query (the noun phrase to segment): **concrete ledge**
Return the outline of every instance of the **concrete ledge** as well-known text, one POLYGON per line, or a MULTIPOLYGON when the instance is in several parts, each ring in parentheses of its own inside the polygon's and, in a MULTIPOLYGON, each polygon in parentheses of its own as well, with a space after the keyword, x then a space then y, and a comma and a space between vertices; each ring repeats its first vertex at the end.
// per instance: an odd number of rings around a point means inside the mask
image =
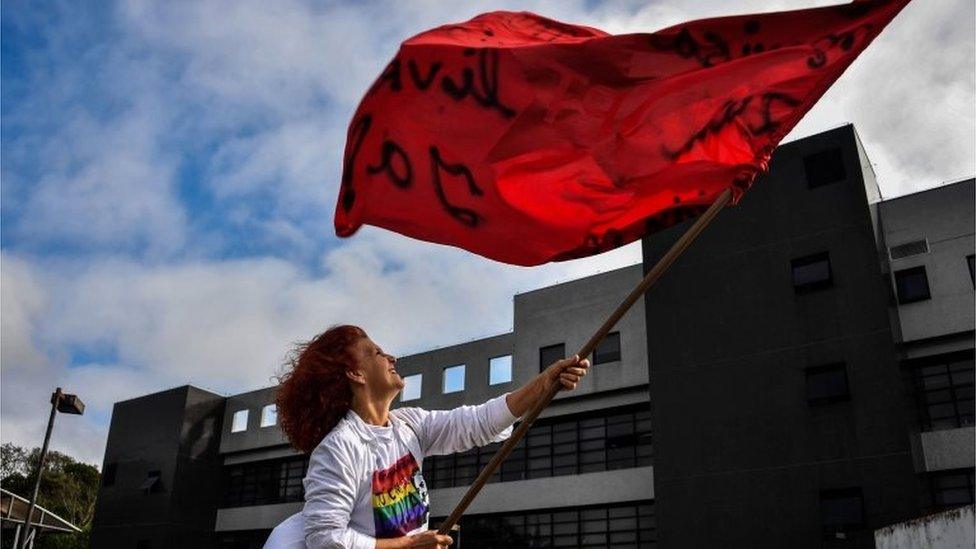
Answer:
POLYGON ((925 432, 921 433, 921 443, 924 457, 925 471, 937 471, 950 469, 969 468, 976 466, 976 453, 973 448, 976 443, 976 427, 965 427, 953 429, 925 432))
MULTIPOLYGON (((502 512, 515 512, 536 509, 590 505, 654 499, 653 466, 629 469, 498 483, 487 484, 465 514, 480 514, 502 512)), ((439 517, 448 515, 466 491, 467 487, 430 490, 431 517, 439 517)))
POLYGON ((301 501, 290 503, 218 509, 215 524, 215 531, 219 532, 226 531, 264 529, 271 529, 293 514, 300 511, 304 505, 301 501))
POLYGON ((974 506, 969 505, 889 526, 875 531, 875 545, 877 549, 972 549, 976 537, 976 530, 974 530, 974 506))

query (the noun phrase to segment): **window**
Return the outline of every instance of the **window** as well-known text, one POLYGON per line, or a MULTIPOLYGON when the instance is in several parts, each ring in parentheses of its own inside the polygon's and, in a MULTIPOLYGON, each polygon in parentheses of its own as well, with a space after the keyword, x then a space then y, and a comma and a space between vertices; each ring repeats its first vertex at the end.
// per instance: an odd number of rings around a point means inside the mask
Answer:
POLYGON ((621 361, 620 340, 620 332, 613 332, 606 335, 594 351, 593 358, 593 364, 598 364, 617 361, 621 361))
POLYGON ((270 404, 262 407, 261 422, 260 426, 263 428, 276 425, 277 421, 277 410, 275 404, 270 404))
POLYGON ((444 368, 443 373, 443 394, 463 391, 465 386, 465 365, 461 364, 444 368))
POLYGON ((565 358, 565 344, 561 343, 560 344, 552 345, 540 348, 539 357, 540 355, 540 361, 539 368, 540 372, 555 362, 564 358, 565 358))
POLYGON ((805 156, 804 159, 804 165, 808 188, 812 189, 846 179, 846 171, 844 165, 841 148, 833 148, 821 152, 805 156))
POLYGON ((247 409, 236 411, 233 415, 231 432, 234 433, 245 431, 247 430, 248 416, 249 414, 247 409))
POLYGON ((897 271, 894 272, 895 277, 898 300, 900 304, 905 304, 930 299, 929 286, 927 280, 926 271, 924 265, 897 271))
POLYGON ((512 382, 512 355, 505 355, 490 359, 489 378, 489 384, 491 385, 512 382))
POLYGON ((974 258, 976 255, 971 254, 967 256, 967 261, 972 283, 975 288, 976 286, 976 270, 974 270, 974 258))
POLYGON ((850 398, 846 368, 845 363, 838 363, 806 368, 806 393, 808 404, 817 405, 849 400, 850 398))
POLYGON ((820 507, 824 539, 847 539, 849 533, 863 528, 863 518, 864 514, 862 493, 861 488, 843 488, 845 489, 823 490, 820 494, 820 507))
MULTIPOLYGON (((478 546, 491 547, 620 547, 655 547, 657 539, 653 500, 617 504, 562 508, 527 512, 485 515, 463 515, 460 521, 464 539, 477 540, 478 546)), ((431 524, 442 522, 443 518, 431 519, 431 524)))
POLYGON ((147 473, 147 477, 140 487, 140 490, 144 491, 147 495, 151 493, 160 491, 160 486, 161 470, 154 470, 147 473))
MULTIPOLYGON (((533 425, 489 482, 501 482, 648 466, 652 464, 652 449, 650 411, 645 405, 540 420, 533 425)), ((500 445, 498 443, 454 455, 429 457, 424 462, 425 477, 429 488, 436 489, 471 485, 478 473, 492 458, 500 445)))
POLYGON ((102 487, 108 487, 114 485, 116 477, 117 469, 117 463, 110 463, 106 464, 102 473, 102 487))
POLYGON ((404 387, 401 394, 401 401, 407 401, 419 399, 421 397, 422 379, 422 374, 415 374, 404 377, 404 387))
POLYGON ((958 506, 974 504, 974 468, 965 468, 927 473, 924 478, 927 482, 926 489, 928 493, 928 506, 930 510, 938 510, 958 506))
POLYGON ((923 430, 948 429, 973 425, 974 421, 974 350, 961 351, 917 359, 908 362, 914 379, 920 427, 923 430))
POLYGON ((224 466, 223 507, 237 507, 302 501, 304 497, 302 481, 307 471, 308 456, 295 456, 291 457, 224 466))
POLYGON ((791 261, 794 290, 798 294, 805 293, 832 286, 832 275, 828 251, 795 259, 791 261))

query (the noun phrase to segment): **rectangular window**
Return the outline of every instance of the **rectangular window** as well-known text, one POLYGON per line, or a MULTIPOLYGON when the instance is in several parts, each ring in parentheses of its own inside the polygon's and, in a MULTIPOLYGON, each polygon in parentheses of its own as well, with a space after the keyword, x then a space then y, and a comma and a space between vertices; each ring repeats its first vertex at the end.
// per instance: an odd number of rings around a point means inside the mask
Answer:
POLYGON ((463 391, 465 386, 465 365, 461 364, 444 368, 443 373, 443 394, 463 391))
POLYGON ((804 159, 804 165, 808 188, 812 189, 846 179, 846 172, 843 160, 842 152, 840 148, 833 148, 824 151, 805 156, 804 159))
POLYGON ((612 332, 607 334, 605 338, 600 343, 595 350, 593 356, 593 364, 598 364, 610 362, 621 361, 620 332, 612 332))
POLYGON ((791 261, 794 290, 798 294, 805 293, 832 286, 832 274, 828 251, 795 259, 791 261))
POLYGON ((401 394, 401 402, 419 399, 421 397, 422 381, 422 374, 413 374, 415 375, 404 376, 404 387, 401 394))
POLYGON ((971 282, 975 288, 976 286, 976 267, 974 267, 974 258, 976 258, 976 255, 971 254, 967 256, 967 262, 971 278, 971 282))
POLYGON ((894 273, 899 304, 905 304, 930 299, 929 285, 927 279, 926 271, 924 265, 897 271, 894 273))
POLYGON ((262 428, 276 425, 277 421, 277 410, 275 404, 270 404, 262 407, 261 421, 260 425, 262 428))
POLYGON ((974 469, 966 468, 927 473, 924 478, 927 482, 926 489, 929 495, 928 508, 933 511, 954 507, 974 504, 974 469))
POLYGON ((505 355, 490 359, 489 378, 489 384, 491 385, 512 382, 512 355, 505 355))
MULTIPOLYGON (((502 514, 464 515, 461 519, 461 529, 466 539, 477 540, 477 545, 487 547, 602 547, 655 547, 657 539, 653 500, 614 504, 539 510, 502 514)), ((431 524, 438 524, 444 518, 433 518, 431 524)))
POLYGON ((539 371, 542 371, 555 362, 564 358, 565 358, 565 343, 559 343, 561 344, 552 345, 540 348, 539 356, 540 358, 539 371))
POLYGON ((862 491, 860 487, 842 489, 824 490, 820 492, 820 502, 823 536, 825 540, 842 539, 849 539, 849 534, 863 528, 863 522, 864 512, 862 491))
POLYGON ((140 488, 143 491, 148 494, 160 491, 160 485, 161 471, 159 470, 148 471, 146 478, 140 488))
POLYGON ((233 414, 231 432, 234 433, 246 431, 247 427, 249 413, 247 409, 237 411, 233 414))
POLYGON ((806 393, 808 404, 817 405, 849 400, 850 398, 846 368, 845 363, 837 363, 820 366, 806 368, 806 393))
POLYGON ((920 429, 924 431, 956 428, 974 425, 974 351, 972 349, 916 359, 906 362, 911 370, 914 381, 919 418, 920 429))
MULTIPOLYGON (((540 420, 534 424, 502 465, 501 471, 488 482, 503 482, 647 466, 652 465, 652 449, 650 411, 646 406, 632 406, 540 420)), ((424 465, 425 477, 431 489, 466 486, 473 482, 475 472, 485 466, 500 446, 496 443, 485 447, 475 448, 463 454, 426 458, 424 465), (478 469, 470 468, 476 461, 478 469)))
POLYGON ((117 471, 117 463, 109 463, 106 464, 102 473, 102 487, 108 487, 114 485, 117 471))
POLYGON ((283 503, 302 501, 304 495, 302 483, 308 464, 308 455, 290 457, 225 466, 223 472, 223 507, 237 507, 283 503))

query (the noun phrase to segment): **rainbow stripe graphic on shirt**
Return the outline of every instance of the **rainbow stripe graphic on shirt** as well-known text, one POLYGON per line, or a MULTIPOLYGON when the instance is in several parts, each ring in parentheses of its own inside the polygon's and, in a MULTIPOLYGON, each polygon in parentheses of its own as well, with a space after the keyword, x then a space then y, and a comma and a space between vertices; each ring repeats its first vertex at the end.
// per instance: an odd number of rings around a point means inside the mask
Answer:
POLYGON ((401 537, 425 524, 428 517, 427 491, 417 463, 412 454, 408 453, 399 459, 388 469, 374 471, 372 477, 372 503, 376 538, 401 537))

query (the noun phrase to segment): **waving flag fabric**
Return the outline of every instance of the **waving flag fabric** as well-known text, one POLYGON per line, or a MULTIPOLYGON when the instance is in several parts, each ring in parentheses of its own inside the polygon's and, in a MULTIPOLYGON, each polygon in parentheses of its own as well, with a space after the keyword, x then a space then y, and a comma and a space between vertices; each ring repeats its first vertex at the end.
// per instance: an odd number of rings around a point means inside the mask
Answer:
POLYGON ((365 223, 424 240, 457 246, 502 262, 531 265, 586 256, 615 248, 701 212, 726 188, 732 188, 735 204, 766 165, 775 146, 906 4, 909 0, 863 1, 823 8, 699 20, 650 34, 610 35, 594 28, 562 23, 530 13, 492 12, 463 23, 443 26, 408 39, 366 94, 355 113, 348 132, 335 224, 338 236, 350 236, 365 223))

